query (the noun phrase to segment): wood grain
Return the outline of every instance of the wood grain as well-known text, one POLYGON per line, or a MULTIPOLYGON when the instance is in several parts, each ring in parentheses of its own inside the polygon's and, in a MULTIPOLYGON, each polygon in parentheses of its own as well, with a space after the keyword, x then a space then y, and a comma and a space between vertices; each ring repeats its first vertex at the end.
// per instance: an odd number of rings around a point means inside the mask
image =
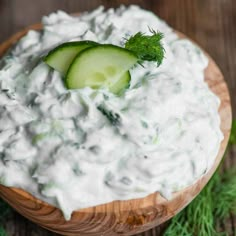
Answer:
MULTIPOLYGON (((193 185, 181 191, 175 193, 172 200, 168 201, 162 197, 159 193, 155 193, 140 199, 124 201, 118 201, 84 209, 74 212, 70 221, 65 221, 60 210, 37 199, 24 191, 19 189, 0 186, 0 196, 4 199, 15 209, 27 218, 52 231, 65 235, 88 235, 92 236, 101 235, 131 235, 142 232, 161 224, 173 216, 187 205, 201 190, 206 184, 218 166, 222 158, 228 141, 231 124, 231 112, 230 99, 227 87, 220 71, 213 60, 209 57, 210 62, 208 67, 205 72, 205 79, 211 89, 221 100, 221 105, 219 111, 221 122, 221 129, 225 137, 223 141, 214 165, 210 171, 193 185)), ((30 29, 40 29, 40 25, 38 24, 18 33, 5 42, 0 47, 0 55, 3 55, 6 50, 12 45, 30 29)))

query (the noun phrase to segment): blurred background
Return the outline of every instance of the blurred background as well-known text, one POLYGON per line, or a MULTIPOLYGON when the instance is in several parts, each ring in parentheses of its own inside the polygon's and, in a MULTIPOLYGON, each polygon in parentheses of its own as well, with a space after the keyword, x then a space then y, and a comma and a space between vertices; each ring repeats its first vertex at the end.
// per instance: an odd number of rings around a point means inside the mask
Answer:
MULTIPOLYGON (((222 71, 229 88, 231 95, 234 118, 236 114, 236 32, 235 28, 236 24, 236 7, 235 0, 140 0, 42 0, 38 1, 28 0, 0 0, 0 20, 1 24, 0 31, 0 44, 13 34, 32 24, 37 23, 41 21, 41 17, 59 9, 71 13, 89 11, 101 5, 107 8, 120 6, 121 4, 128 5, 135 4, 152 11, 164 20, 175 29, 182 32, 195 41, 212 56, 222 71)), ((0 224, 3 225, 10 236, 37 236, 56 235, 42 229, 12 211, 2 222, 0 217, 0 224)), ((232 214, 227 222, 222 222, 220 226, 229 235, 236 236, 236 217, 232 214)), ((223 172, 231 166, 236 165, 235 147, 231 147, 228 152, 222 167, 223 172)), ((146 233, 142 235, 161 235, 163 226, 146 233)), ((0 236, 4 235, 0 231, 0 236)))

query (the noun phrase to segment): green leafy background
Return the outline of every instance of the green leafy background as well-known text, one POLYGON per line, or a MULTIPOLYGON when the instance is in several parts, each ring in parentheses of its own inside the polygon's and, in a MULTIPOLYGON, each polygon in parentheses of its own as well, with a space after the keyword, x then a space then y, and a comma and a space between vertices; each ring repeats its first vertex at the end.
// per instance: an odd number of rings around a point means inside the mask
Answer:
MULTIPOLYGON (((233 167, 225 172, 218 170, 207 185, 200 194, 196 197, 194 201, 182 211, 172 219, 167 229, 164 234, 164 236, 228 236, 228 232, 217 232, 216 226, 220 222, 226 221, 229 218, 230 214, 236 214, 236 167, 233 167)), ((12 211, 11 209, 4 201, 0 199, 0 236, 6 236, 8 235, 2 225, 12 211)), ((236 120, 233 121, 231 134, 229 144, 231 146, 236 145, 236 120)))

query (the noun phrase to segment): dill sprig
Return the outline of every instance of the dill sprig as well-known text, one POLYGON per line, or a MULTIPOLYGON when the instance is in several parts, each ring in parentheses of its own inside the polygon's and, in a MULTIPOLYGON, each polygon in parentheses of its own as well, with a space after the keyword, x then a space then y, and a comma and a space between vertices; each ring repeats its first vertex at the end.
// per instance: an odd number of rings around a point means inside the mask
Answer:
POLYGON ((140 65, 144 61, 152 61, 157 62, 158 66, 162 63, 164 56, 164 48, 161 41, 163 39, 164 35, 162 33, 152 30, 154 29, 149 29, 152 34, 153 35, 146 35, 140 32, 139 32, 132 36, 128 39, 126 39, 125 46, 125 48, 131 51, 138 57, 140 65))
POLYGON ((214 228, 214 217, 213 212, 214 208, 213 197, 213 189, 216 182, 218 182, 218 173, 213 178, 204 189, 196 198, 185 210, 181 211, 178 215, 174 217, 170 225, 164 235, 165 236, 172 236, 176 235, 187 236, 206 236, 217 235, 214 228))
POLYGON ((236 214, 236 168, 234 168, 227 171, 227 172, 222 175, 221 180, 219 185, 215 186, 214 193, 214 202, 215 208, 214 212, 217 218, 221 219, 225 219, 229 217, 231 213, 236 214))
POLYGON ((7 234, 5 230, 0 226, 0 236, 7 236, 7 234))
POLYGON ((220 236, 227 235, 227 232, 220 233, 216 231, 216 224, 217 220, 225 221, 229 217, 230 213, 236 214, 236 169, 234 168, 221 175, 217 172, 208 184, 192 203, 172 219, 171 223, 165 232, 164 236, 172 236, 176 235, 187 236, 220 236))
POLYGON ((165 236, 193 236, 191 232, 190 230, 189 232, 189 224, 184 214, 185 214, 185 211, 182 211, 172 219, 171 223, 167 229, 164 235, 165 236))
POLYGON ((203 191, 200 197, 196 198, 194 202, 194 204, 191 204, 186 213, 187 213, 187 218, 189 222, 189 225, 194 232, 198 232, 197 236, 216 235, 216 233, 214 227, 214 214, 213 216, 214 205, 213 198, 214 186, 218 179, 217 173, 212 180, 203 191))
MULTIPOLYGON (((219 236, 228 235, 227 232, 220 233, 215 230, 217 221, 225 221, 229 217, 231 213, 236 214, 236 168, 232 168, 221 175, 217 171, 214 176, 203 190, 189 206, 188 206, 171 220, 171 222, 164 235, 165 236, 172 236, 176 235, 187 236, 219 236)), ((234 120, 231 132, 230 141, 231 146, 236 144, 236 120, 234 120)))

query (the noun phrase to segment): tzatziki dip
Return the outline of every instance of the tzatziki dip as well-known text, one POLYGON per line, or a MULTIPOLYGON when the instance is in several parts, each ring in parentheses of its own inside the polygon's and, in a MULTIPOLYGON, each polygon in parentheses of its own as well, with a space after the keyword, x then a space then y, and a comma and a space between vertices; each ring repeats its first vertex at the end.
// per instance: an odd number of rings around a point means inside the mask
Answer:
POLYGON ((42 18, 43 27, 41 31, 30 31, 0 60, 0 184, 23 189, 40 199, 61 209, 66 219, 69 220, 73 211, 113 201, 141 198, 157 191, 170 200, 173 193, 193 184, 211 168, 215 160, 223 137, 220 127, 220 118, 218 112, 220 101, 218 97, 211 92, 204 80, 204 71, 209 61, 200 48, 187 39, 181 39, 167 24, 152 13, 135 6, 121 7, 116 10, 112 9, 105 11, 102 6, 92 12, 75 16, 71 16, 61 11, 42 18), (165 49, 165 58, 159 68, 154 62, 146 62, 141 66, 136 66, 130 70, 131 76, 130 85, 122 95, 118 96, 105 88, 95 89, 88 87, 70 90, 65 87, 62 74, 50 68, 41 58, 59 44, 71 41, 91 40, 100 43, 124 46, 124 38, 139 32, 149 33, 150 28, 164 33, 163 45, 165 49))

